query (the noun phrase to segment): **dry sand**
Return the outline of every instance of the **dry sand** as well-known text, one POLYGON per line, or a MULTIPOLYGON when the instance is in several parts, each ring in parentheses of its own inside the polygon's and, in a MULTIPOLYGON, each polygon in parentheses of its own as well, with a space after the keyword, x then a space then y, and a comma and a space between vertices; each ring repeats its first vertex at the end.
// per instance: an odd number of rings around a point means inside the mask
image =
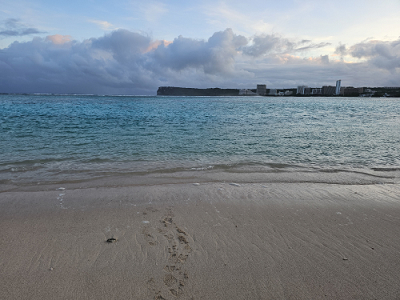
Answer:
POLYGON ((317 183, 256 183, 202 182, 197 184, 187 178, 175 183, 136 184, 119 186, 86 183, 63 185, 40 187, 27 186, 0 193, 0 222, 1 226, 0 257, 0 299, 400 299, 400 184, 384 184, 352 185, 317 183), (108 238, 116 238, 114 243, 106 243, 108 238))

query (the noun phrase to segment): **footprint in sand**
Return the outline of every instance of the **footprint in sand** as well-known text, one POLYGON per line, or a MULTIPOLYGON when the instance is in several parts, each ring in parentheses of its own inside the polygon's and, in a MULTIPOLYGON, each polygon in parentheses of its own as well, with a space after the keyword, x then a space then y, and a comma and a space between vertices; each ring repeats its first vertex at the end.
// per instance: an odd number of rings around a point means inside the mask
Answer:
POLYGON ((164 274, 162 278, 162 286, 158 285, 156 280, 152 278, 147 282, 149 294, 152 294, 153 299, 170 299, 171 296, 176 297, 181 297, 184 293, 184 288, 189 278, 188 273, 183 270, 184 265, 189 256, 192 251, 189 235, 174 222, 173 218, 174 216, 171 210, 168 210, 166 215, 163 216, 160 220, 163 228, 158 228, 158 234, 165 238, 168 244, 167 250, 169 254, 168 263, 163 269, 164 274))
POLYGON ((164 284, 168 289, 170 294, 171 294, 176 297, 180 296, 184 294, 184 288, 185 284, 189 277, 188 277, 187 273, 182 271, 180 267, 177 267, 173 265, 167 265, 164 269, 164 270, 167 274, 164 275, 164 279, 163 280, 164 284))
POLYGON ((143 234, 145 239, 150 246, 154 246, 158 244, 157 241, 156 235, 154 233, 150 232, 150 228, 148 227, 144 227, 142 231, 143 234))
POLYGON ((169 287, 174 286, 172 285, 176 284, 177 280, 172 274, 168 274, 164 276, 164 284, 169 287))

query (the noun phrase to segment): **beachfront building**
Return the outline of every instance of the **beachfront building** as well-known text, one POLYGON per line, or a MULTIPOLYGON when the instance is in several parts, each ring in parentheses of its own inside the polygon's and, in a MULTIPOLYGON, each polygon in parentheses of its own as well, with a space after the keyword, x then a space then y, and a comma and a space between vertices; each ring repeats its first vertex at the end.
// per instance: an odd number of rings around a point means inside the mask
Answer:
POLYGON ((339 95, 341 90, 341 80, 337 80, 336 83, 336 95, 339 95))
POLYGON ((311 94, 312 90, 312 88, 308 87, 304 89, 304 93, 302 94, 307 95, 309 96, 311 94))
POLYGON ((257 87, 257 94, 263 96, 267 95, 266 94, 266 87, 268 87, 264 84, 258 84, 257 87))
POLYGON ((340 91, 340 95, 348 97, 357 97, 364 93, 364 88, 362 87, 358 88, 350 87, 342 87, 340 91))
POLYGON ((270 89, 268 95, 275 96, 277 96, 277 89, 270 89))
POLYGON ((309 87, 308 86, 302 85, 303 86, 298 86, 297 89, 297 94, 304 95, 305 93, 305 89, 309 87))
POLYGON ((311 95, 322 95, 322 89, 320 88, 313 88, 311 92, 311 95))
POLYGON ((240 89, 239 92, 239 96, 253 96, 257 95, 256 93, 249 89, 240 89))
POLYGON ((330 96, 335 95, 336 91, 336 87, 334 86, 323 86, 322 89, 322 94, 325 96, 330 96))

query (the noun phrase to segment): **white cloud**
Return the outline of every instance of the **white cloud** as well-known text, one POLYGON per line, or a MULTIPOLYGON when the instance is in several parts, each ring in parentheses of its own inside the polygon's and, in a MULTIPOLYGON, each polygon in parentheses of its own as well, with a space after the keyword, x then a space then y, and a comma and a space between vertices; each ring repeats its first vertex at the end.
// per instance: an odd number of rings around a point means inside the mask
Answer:
POLYGON ((89 20, 89 22, 93 23, 99 26, 102 30, 107 31, 117 30, 119 28, 106 21, 96 20, 89 20))
POLYGON ((46 37, 46 40, 48 40, 55 44, 60 45, 70 42, 71 42, 72 38, 71 36, 67 35, 61 35, 57 34, 55 35, 51 35, 46 37))

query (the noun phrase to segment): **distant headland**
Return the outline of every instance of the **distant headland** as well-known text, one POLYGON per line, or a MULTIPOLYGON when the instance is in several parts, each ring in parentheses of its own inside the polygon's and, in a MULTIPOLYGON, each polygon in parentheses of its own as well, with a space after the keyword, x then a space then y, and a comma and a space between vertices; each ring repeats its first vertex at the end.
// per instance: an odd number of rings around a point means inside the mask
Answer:
POLYGON ((341 87, 341 80, 337 80, 336 86, 323 86, 320 88, 313 88, 303 85, 296 88, 276 89, 267 89, 266 84, 258 84, 256 89, 233 89, 211 88, 199 89, 201 88, 189 88, 183 87, 163 86, 159 87, 157 91, 157 95, 168 96, 287 96, 310 97, 316 97, 320 96, 327 97, 331 96, 340 97, 340 96, 347 97, 400 97, 400 87, 341 87))
POLYGON ((239 96, 240 89, 231 89, 209 88, 205 89, 191 88, 175 87, 171 87, 167 86, 169 87, 159 87, 157 91, 157 95, 172 96, 239 96))

